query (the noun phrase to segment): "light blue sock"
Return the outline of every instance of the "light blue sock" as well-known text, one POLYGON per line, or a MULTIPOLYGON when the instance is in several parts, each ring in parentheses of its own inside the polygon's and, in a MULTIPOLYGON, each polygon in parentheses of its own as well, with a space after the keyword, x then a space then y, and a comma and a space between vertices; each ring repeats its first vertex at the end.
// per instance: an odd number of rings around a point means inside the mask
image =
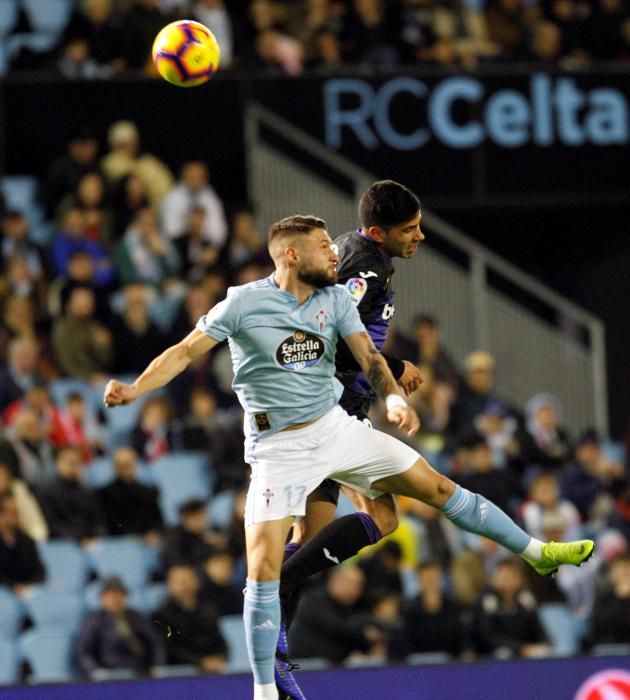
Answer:
POLYGON ((455 491, 449 500, 439 509, 445 516, 459 527, 467 531, 482 535, 501 544, 516 554, 521 554, 530 542, 531 537, 524 531, 496 505, 479 494, 473 493, 456 485, 455 491))
POLYGON ((258 582, 247 579, 243 613, 247 648, 250 663, 256 684, 262 685, 274 683, 274 660, 279 631, 280 619, 279 580, 268 582, 258 582))

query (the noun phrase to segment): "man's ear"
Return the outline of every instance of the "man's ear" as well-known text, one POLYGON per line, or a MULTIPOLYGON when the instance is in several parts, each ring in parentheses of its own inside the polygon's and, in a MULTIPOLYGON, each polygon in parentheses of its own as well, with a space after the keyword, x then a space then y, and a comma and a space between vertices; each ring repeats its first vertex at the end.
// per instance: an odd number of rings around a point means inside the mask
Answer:
POLYGON ((293 245, 289 245, 285 247, 284 253, 285 257, 288 262, 293 265, 297 264, 299 260, 299 253, 297 247, 293 245))
POLYGON ((371 226, 367 231, 369 236, 375 243, 382 244, 384 241, 385 231, 381 228, 377 226, 371 226))

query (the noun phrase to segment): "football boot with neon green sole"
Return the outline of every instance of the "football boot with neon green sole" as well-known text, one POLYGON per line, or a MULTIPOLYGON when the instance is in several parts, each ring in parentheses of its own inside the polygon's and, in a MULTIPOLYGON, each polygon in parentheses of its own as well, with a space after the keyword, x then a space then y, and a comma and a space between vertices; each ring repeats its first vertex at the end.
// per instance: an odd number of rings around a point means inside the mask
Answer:
POLYGON ((556 573, 560 565, 570 564, 568 565, 580 566, 592 556, 595 548, 595 543, 591 540, 580 540, 571 542, 550 542, 542 545, 542 558, 538 561, 527 560, 537 573, 544 576, 549 576, 556 573))

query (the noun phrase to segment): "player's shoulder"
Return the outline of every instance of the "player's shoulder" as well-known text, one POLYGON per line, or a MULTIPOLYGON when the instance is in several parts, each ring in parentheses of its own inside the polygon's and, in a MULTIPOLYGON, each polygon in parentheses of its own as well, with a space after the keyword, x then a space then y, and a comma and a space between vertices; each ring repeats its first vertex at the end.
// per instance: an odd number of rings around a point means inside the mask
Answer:
POLYGON ((231 286, 227 288, 227 297, 235 299, 239 298, 248 297, 254 294, 258 294, 262 290, 274 288, 269 276, 261 279, 246 283, 241 285, 231 286))
POLYGON ((339 278, 344 281, 352 277, 368 280, 372 278, 383 278, 383 282, 387 276, 386 260, 374 242, 362 236, 355 230, 339 236, 335 241, 338 245, 340 260, 338 267, 339 278))

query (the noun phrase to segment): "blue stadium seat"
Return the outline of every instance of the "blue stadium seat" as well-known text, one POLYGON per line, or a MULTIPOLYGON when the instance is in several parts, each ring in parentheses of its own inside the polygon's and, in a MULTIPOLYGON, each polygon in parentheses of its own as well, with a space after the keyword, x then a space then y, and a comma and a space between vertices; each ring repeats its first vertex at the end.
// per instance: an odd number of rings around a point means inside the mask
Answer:
POLYGON ((92 460, 83 470, 83 480, 86 486, 92 489, 97 489, 110 483, 114 477, 114 472, 112 464, 112 460, 108 457, 99 457, 92 460))
POLYGON ((32 674, 29 680, 34 683, 71 681, 75 678, 75 672, 71 664, 73 635, 54 633, 48 631, 42 632, 34 627, 20 635, 19 642, 22 655, 28 662, 32 670, 32 674))
POLYGON ((210 469, 207 456, 200 453, 172 453, 163 457, 154 464, 153 469, 157 485, 160 489, 160 499, 162 512, 167 523, 174 524, 178 522, 178 507, 187 500, 194 498, 205 500, 209 498, 215 478, 210 469))
POLYGON ((0 638, 12 639, 16 637, 21 628, 22 621, 24 616, 23 606, 20 600, 14 595, 10 589, 4 587, 0 587, 0 638))
POLYGON ((88 408, 95 417, 102 405, 102 394, 99 395, 89 383, 83 380, 74 378, 62 378, 51 381, 48 386, 53 401, 60 407, 65 406, 69 394, 74 393, 80 394, 83 398, 88 408))
POLYGON ((227 670, 229 672, 248 672, 250 667, 247 652, 243 619, 240 615, 220 616, 218 622, 220 631, 226 642, 228 647, 229 664, 227 670))
MULTIPOLYGON (((108 432, 108 445, 110 450, 128 444, 131 437, 131 434, 137 423, 142 406, 150 397, 156 396, 159 392, 153 392, 149 395, 147 395, 127 405, 105 410, 108 432)), ((95 387, 99 400, 102 400, 105 385, 104 383, 95 387)), ((125 382, 131 382, 135 380, 135 376, 117 376, 116 379, 125 382)))
POLYGON ((24 604, 28 614, 38 630, 42 632, 52 632, 73 634, 78 628, 84 613, 84 604, 82 598, 78 593, 53 591, 42 588, 38 588, 24 598, 24 604))
MULTIPOLYGON (((95 611, 100 609, 100 597, 102 585, 102 581, 98 580, 89 583, 84 590, 84 604, 88 611, 95 611)), ((144 589, 136 588, 130 589, 127 603, 130 608, 142 613, 150 611, 147 602, 147 598, 144 589)))
POLYGON ((200 670, 197 666, 181 664, 181 665, 158 666, 153 669, 153 677, 160 678, 183 677, 200 675, 200 670))
POLYGON ((88 562, 85 554, 78 544, 72 541, 59 539, 38 543, 38 549, 46 570, 46 585, 49 590, 76 591, 84 585, 88 575, 88 562))
POLYGON ((154 583, 147 586, 144 590, 144 597, 146 604, 146 611, 151 613, 158 609, 168 596, 168 590, 166 584, 160 583, 154 583))
POLYGON ((234 506, 235 495, 233 491, 229 490, 224 490, 215 495, 210 502, 210 511, 209 515, 210 525, 218 529, 225 529, 229 524, 231 519, 234 506))
POLYGON ((538 616, 552 646, 554 655, 561 656, 571 656, 578 652, 580 637, 578 621, 574 618, 567 606, 561 603, 548 603, 539 605, 538 616))
POLYGON ((114 575, 119 576, 129 589, 141 588, 147 583, 150 571, 150 561, 144 544, 133 538, 122 537, 114 538, 110 537, 101 539, 89 549, 88 554, 90 560, 99 577, 104 578, 114 575))
POLYGON ((0 3, 0 40, 8 35, 15 25, 18 15, 18 9, 17 0, 3 0, 0 3))
POLYGON ((37 200, 38 184, 36 178, 29 176, 5 176, 0 183, 1 188, 7 203, 8 208, 25 212, 37 206, 37 200))
POLYGON ((19 665, 20 656, 18 647, 12 639, 7 639, 0 637, 0 686, 5 685, 9 685, 18 683, 19 679, 20 663, 19 665))
POLYGON ((57 35, 65 28, 70 17, 73 7, 73 0, 22 0, 22 3, 27 12, 31 25, 35 31, 57 35))

